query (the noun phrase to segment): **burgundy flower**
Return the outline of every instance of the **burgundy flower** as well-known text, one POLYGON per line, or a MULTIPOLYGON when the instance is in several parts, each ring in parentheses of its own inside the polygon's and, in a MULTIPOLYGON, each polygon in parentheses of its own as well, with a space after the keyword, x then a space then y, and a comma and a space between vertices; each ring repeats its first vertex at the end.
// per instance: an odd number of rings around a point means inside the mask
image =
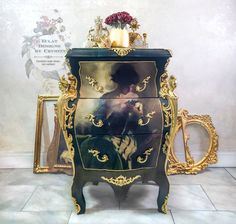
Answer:
POLYGON ((120 12, 114 13, 109 16, 105 19, 105 22, 107 25, 116 26, 120 25, 122 28, 127 24, 131 24, 130 23, 132 20, 133 19, 128 12, 122 11, 124 12, 120 12))

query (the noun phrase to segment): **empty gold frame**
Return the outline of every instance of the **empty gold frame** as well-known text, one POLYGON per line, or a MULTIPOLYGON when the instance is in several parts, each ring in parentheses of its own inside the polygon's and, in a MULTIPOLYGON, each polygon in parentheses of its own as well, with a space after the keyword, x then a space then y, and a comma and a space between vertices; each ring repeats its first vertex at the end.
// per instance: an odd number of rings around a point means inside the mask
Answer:
POLYGON ((34 157, 33 172, 36 173, 53 173, 62 172, 66 173, 71 174, 72 170, 72 167, 70 163, 70 159, 68 155, 66 146, 64 146, 64 138, 61 141, 62 135, 57 116, 57 108, 56 104, 59 97, 57 96, 48 96, 38 95, 37 106, 36 126, 35 139, 34 157), (41 145, 42 141, 43 123, 44 119, 44 110, 45 102, 55 102, 54 107, 54 131, 52 139, 50 142, 47 152, 47 157, 46 161, 47 161, 46 165, 41 165, 42 163, 41 159, 42 155, 41 145), (64 163, 59 163, 57 158, 63 158, 64 163), (65 147, 64 151, 59 153, 60 147, 65 147))
POLYGON ((185 162, 182 162, 177 159, 174 148, 174 140, 171 144, 169 155, 168 175, 173 174, 178 174, 182 173, 187 174, 196 174, 206 168, 210 164, 215 164, 217 161, 218 139, 218 136, 216 132, 215 128, 209 115, 189 115, 189 112, 186 110, 181 110, 178 112, 177 123, 173 131, 174 139, 176 136, 177 132, 182 130, 183 134, 183 138, 185 158, 185 162), (188 145, 188 141, 190 137, 186 130, 186 126, 192 124, 196 124, 201 126, 207 131, 209 138, 209 145, 206 153, 199 161, 195 162, 192 156, 188 145))

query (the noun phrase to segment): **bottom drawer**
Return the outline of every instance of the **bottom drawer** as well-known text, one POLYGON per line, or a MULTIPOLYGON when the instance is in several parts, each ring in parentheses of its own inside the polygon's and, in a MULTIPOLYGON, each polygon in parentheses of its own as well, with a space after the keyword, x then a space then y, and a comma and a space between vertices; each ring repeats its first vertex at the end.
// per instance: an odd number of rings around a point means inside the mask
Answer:
POLYGON ((159 153, 160 149, 161 135, 157 134, 141 134, 139 135, 113 135, 115 136, 107 135, 94 136, 90 135, 77 135, 80 153, 84 168, 100 169, 115 170, 125 170, 148 167, 154 167, 156 166, 159 153))

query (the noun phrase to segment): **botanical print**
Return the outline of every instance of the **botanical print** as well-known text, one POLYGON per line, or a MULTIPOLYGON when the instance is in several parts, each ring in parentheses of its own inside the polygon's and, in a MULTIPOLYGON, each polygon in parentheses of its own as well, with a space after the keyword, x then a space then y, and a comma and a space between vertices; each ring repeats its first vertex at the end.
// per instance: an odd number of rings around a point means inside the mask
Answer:
MULTIPOLYGON (((79 99, 77 107, 76 124, 77 139, 85 168, 110 169, 115 169, 120 170, 138 168, 144 166, 153 167, 156 163, 157 153, 159 146, 157 135, 160 135, 161 131, 160 129, 162 122, 159 100, 156 98, 147 99, 141 98, 135 88, 140 82, 142 78, 136 70, 134 65, 130 63, 114 63, 111 70, 110 79, 114 84, 112 90, 103 93, 99 98, 93 99, 79 99), (138 163, 138 157, 145 156, 145 150, 149 150, 149 154, 153 154, 145 162, 146 164, 138 163), (146 116, 150 110, 152 113, 152 121, 148 124, 146 116), (147 125, 139 125, 140 121, 147 122, 147 125)), ((79 74, 82 76, 86 74, 79 74)))
POLYGON ((65 55, 71 44, 69 41, 69 35, 67 34, 65 25, 63 24, 63 20, 59 14, 59 12, 56 8, 54 11, 55 17, 51 18, 47 16, 41 16, 39 20, 36 22, 36 26, 33 30, 34 34, 30 36, 23 36, 24 39, 23 42, 21 54, 25 61, 25 69, 27 77, 33 76, 37 79, 42 80, 44 88, 46 92, 50 92, 51 84, 50 80, 59 80, 59 75, 66 73, 65 59, 65 55))

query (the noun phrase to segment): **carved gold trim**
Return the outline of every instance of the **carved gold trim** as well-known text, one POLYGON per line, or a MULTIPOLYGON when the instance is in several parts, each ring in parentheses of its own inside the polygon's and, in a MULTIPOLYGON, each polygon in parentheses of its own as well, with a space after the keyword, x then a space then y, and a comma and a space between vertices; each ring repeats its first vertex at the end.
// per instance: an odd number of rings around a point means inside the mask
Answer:
POLYGON ((112 52, 113 51, 118 55, 122 57, 128 55, 130 52, 136 50, 132 48, 111 48, 112 52))
POLYGON ((119 176, 115 178, 116 177, 107 178, 103 176, 101 176, 101 180, 102 179, 106 181, 111 184, 122 187, 123 186, 128 185, 134 182, 134 180, 135 180, 141 177, 140 175, 136 175, 135 177, 128 177, 128 178, 122 175, 119 176))
POLYGON ((164 117, 165 117, 164 121, 165 121, 164 123, 164 127, 169 127, 171 124, 171 104, 169 103, 168 105, 164 105, 163 103, 162 109, 163 107, 164 117))
POLYGON ((79 204, 77 203, 75 198, 73 197, 72 196, 72 200, 76 209, 76 213, 79 214, 81 210, 81 208, 79 204))
POLYGON ((171 146, 170 150, 169 161, 168 174, 177 174, 181 173, 190 174, 196 174, 206 168, 210 164, 215 164, 217 161, 218 139, 218 136, 216 132, 215 128, 209 115, 189 115, 189 112, 186 110, 180 110, 178 115, 177 124, 174 131, 174 138, 178 131, 182 130, 183 134, 184 149, 185 155, 185 163, 178 160, 174 152, 174 145, 171 146), (209 146, 206 153, 200 161, 196 162, 191 155, 191 153, 188 144, 189 136, 185 127, 190 124, 195 124, 200 125, 205 128, 209 136, 209 146))
POLYGON ((99 86, 97 81, 93 78, 90 76, 86 76, 85 79, 88 80, 89 85, 91 85, 95 90, 96 91, 100 93, 104 93, 104 87, 103 86, 99 86))
POLYGON ((165 214, 167 214, 168 208, 167 206, 169 195, 167 195, 164 200, 164 202, 161 208, 161 211, 165 214))
POLYGON ((96 121, 95 120, 96 117, 92 114, 88 114, 85 118, 89 120, 94 126, 98 127, 102 127, 104 124, 102 120, 100 119, 96 121))
POLYGON ((148 159, 149 155, 151 155, 151 153, 153 150, 153 148, 148 148, 148 150, 147 148, 143 154, 145 157, 143 158, 140 156, 137 157, 137 162, 142 164, 146 162, 148 159))
POLYGON ((107 155, 105 154, 101 156, 103 157, 99 158, 99 156, 100 152, 98 150, 94 149, 91 149, 87 151, 92 154, 94 158, 95 156, 98 161, 103 163, 108 161, 109 159, 107 155))
POLYGON ((138 125, 140 126, 144 126, 148 124, 151 120, 153 117, 153 115, 157 112, 153 111, 151 112, 146 114, 145 117, 148 119, 146 120, 148 121, 144 122, 143 118, 138 119, 138 125))
POLYGON ((169 59, 168 59, 165 64, 164 71, 160 77, 160 88, 159 95, 161 99, 162 97, 162 107, 164 118, 164 126, 165 128, 170 127, 169 131, 165 133, 165 139, 164 143, 162 147, 162 152, 167 155, 166 156, 165 167, 165 171, 167 174, 167 166, 169 153, 170 149, 173 145, 174 137, 174 131, 176 126, 177 120, 177 113, 178 109, 177 102, 177 97, 174 92, 174 91, 177 86, 176 78, 173 76, 169 76, 167 71, 167 67, 169 63, 169 59))
POLYGON ((73 169, 73 173, 74 171, 74 164, 73 160, 74 154, 73 139, 72 135, 68 133, 67 128, 72 129, 73 128, 73 124, 72 119, 76 109, 76 105, 72 103, 71 103, 77 96, 77 80, 75 76, 73 76, 70 72, 66 75, 68 76, 68 80, 65 79, 63 80, 65 88, 63 90, 61 95, 58 100, 57 104, 58 110, 58 116, 60 125, 62 128, 63 133, 67 147, 69 154, 71 158, 73 169))
POLYGON ((165 143, 163 145, 162 150, 164 154, 167 154, 168 152, 168 150, 170 146, 170 138, 169 133, 166 133, 165 136, 165 143))
POLYGON ((140 87, 138 84, 136 87, 136 91, 138 92, 142 92, 146 89, 148 82, 149 84, 149 78, 150 80, 151 76, 147 76, 147 77, 143 79, 142 84, 143 86, 140 87))

